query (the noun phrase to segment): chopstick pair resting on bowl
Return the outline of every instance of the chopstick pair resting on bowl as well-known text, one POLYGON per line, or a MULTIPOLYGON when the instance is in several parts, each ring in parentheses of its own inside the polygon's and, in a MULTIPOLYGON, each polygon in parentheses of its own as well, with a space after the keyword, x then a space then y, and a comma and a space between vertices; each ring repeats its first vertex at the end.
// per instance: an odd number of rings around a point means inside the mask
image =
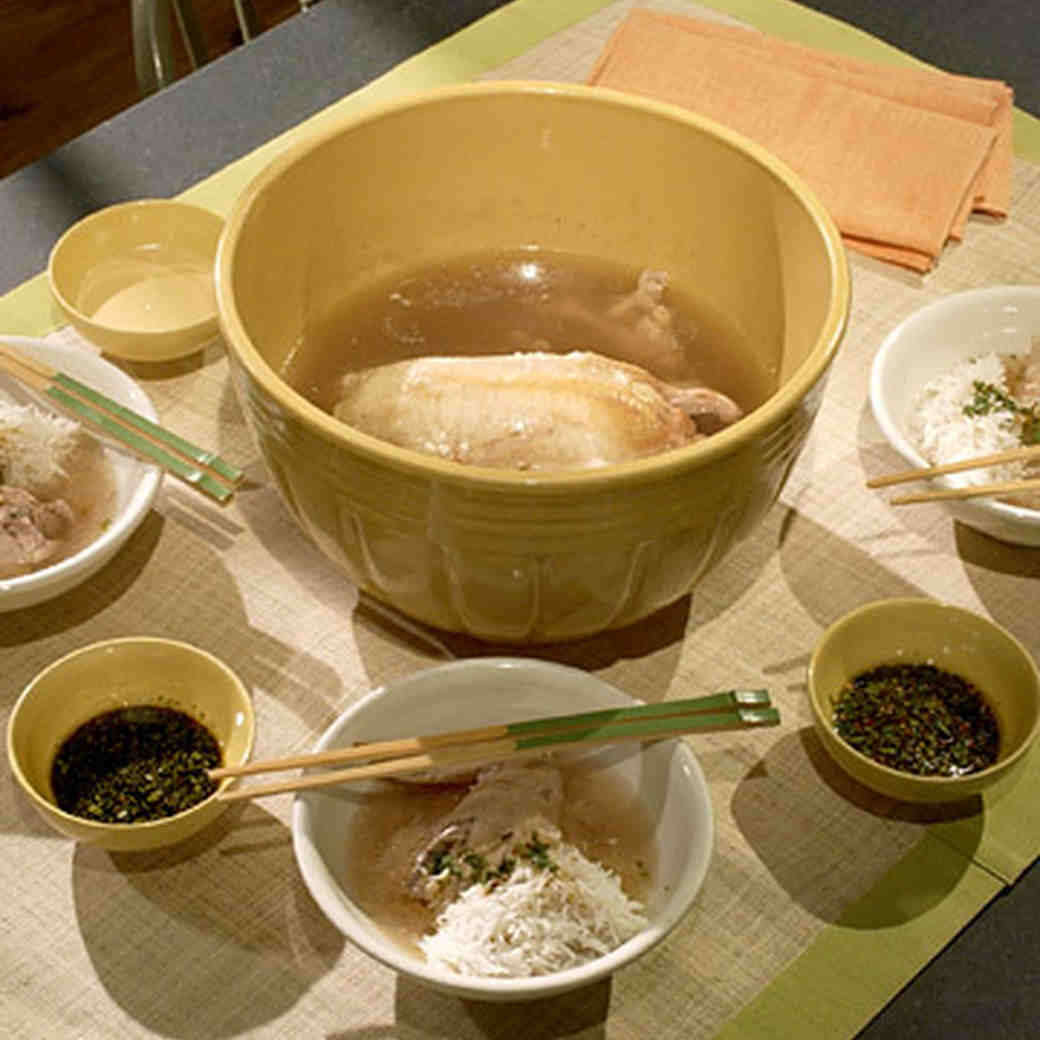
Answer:
MULTIPOLYGON (((877 488, 1018 461, 1034 461, 1040 463, 1040 443, 959 461, 903 471, 870 479, 866 483, 867 488, 877 488)), ((1040 476, 1014 480, 919 492, 894 497, 890 501, 891 506, 933 501, 956 500, 1005 495, 1030 490, 1040 490, 1040 476)))
POLYGON ((353 781, 404 776, 434 769, 475 767, 562 748, 584 748, 612 743, 655 740, 687 733, 751 728, 779 725, 779 714, 766 690, 732 690, 696 698, 537 719, 459 731, 357 744, 344 748, 208 770, 211 780, 317 766, 348 765, 346 769, 302 775, 282 781, 230 789, 217 796, 222 800, 234 801, 330 786, 353 781))
POLYGON ((244 473, 220 457, 159 426, 94 389, 38 360, 29 358, 6 343, 0 342, 0 369, 84 422, 97 432, 116 441, 137 455, 156 463, 172 474, 221 504, 229 502, 244 479, 244 473))

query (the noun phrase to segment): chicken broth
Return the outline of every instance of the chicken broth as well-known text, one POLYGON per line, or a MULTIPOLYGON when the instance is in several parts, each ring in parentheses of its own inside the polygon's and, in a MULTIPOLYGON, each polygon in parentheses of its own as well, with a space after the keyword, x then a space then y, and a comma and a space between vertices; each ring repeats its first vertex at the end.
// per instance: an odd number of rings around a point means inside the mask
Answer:
POLYGON ((74 555, 100 537, 112 520, 117 504, 118 490, 112 468, 100 444, 92 438, 81 438, 65 460, 66 473, 30 489, 18 484, 9 485, 5 468, 0 459, 0 579, 19 577, 54 565, 74 555))
POLYGON ((710 310, 660 272, 640 271, 601 258, 547 251, 517 249, 457 258, 411 271, 366 286, 344 299, 327 318, 307 330, 282 371, 288 383, 322 409, 333 411, 345 373, 424 356, 471 356, 533 351, 560 353, 582 350, 638 365, 671 384, 709 386, 729 396, 747 411, 759 405, 775 388, 776 374, 754 358, 735 323, 710 310))
POLYGON ((90 438, 84 442, 70 467, 68 480, 60 494, 72 510, 74 521, 59 552, 52 563, 73 555, 100 537, 112 522, 117 506, 118 490, 112 466, 100 444, 90 438))
MULTIPOLYGON (((467 785, 388 783, 373 789, 353 819, 348 843, 345 886, 358 905, 396 944, 420 957, 418 939, 433 926, 437 912, 410 893, 409 882, 416 860, 437 822, 452 812, 467 792, 467 785)), ((602 771, 574 765, 563 768, 563 795, 560 828, 563 839, 578 848, 584 855, 617 874, 627 895, 644 902, 650 893, 654 866, 653 825, 641 804, 617 783, 607 781, 602 771)))

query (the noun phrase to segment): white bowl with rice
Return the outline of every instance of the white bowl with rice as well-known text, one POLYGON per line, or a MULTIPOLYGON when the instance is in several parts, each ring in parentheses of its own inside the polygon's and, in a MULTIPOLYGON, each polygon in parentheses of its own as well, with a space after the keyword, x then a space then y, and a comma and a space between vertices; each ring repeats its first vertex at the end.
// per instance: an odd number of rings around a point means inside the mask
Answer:
MULTIPOLYGON (((1005 285, 965 291, 940 298, 910 315, 886 336, 873 362, 869 397, 875 419, 892 446, 912 468, 986 455, 1021 445, 1023 436, 1022 394, 1034 392, 1023 389, 1022 360, 1032 353, 1038 367, 1028 378, 1040 378, 1040 285, 1005 285), (1004 392, 1018 399, 1010 410, 999 402, 1004 392), (977 399, 976 380, 989 388, 977 399), (978 414, 965 414, 965 405, 978 414)), ((1007 543, 1040 547, 1040 492, 1031 492, 1029 498, 1016 502, 987 497, 947 501, 942 504, 957 521, 1007 543)), ((931 478, 937 488, 953 488, 1040 475, 1040 468, 1025 471, 1020 463, 931 478)))
MULTIPOLYGON (((160 467, 142 461, 113 446, 96 441, 83 427, 60 414, 60 410, 7 374, 0 373, 0 505, 0 613, 29 607, 60 596, 95 574, 121 549, 152 507, 162 479, 160 467), (68 505, 62 530, 41 532, 24 523, 25 501, 33 511, 61 500, 68 505), (33 500, 22 500, 27 489, 33 500)), ((126 373, 88 349, 44 340, 7 336, 3 340, 20 353, 75 378, 155 422, 156 412, 146 393, 126 373)))
MULTIPOLYGON (((481 1001, 520 1001, 547 997, 601 980, 641 956, 667 936, 690 908, 705 878, 713 842, 713 816, 707 786, 694 754, 683 740, 593 749, 561 763, 563 807, 559 836, 544 835, 551 877, 535 878, 520 854, 509 880, 482 885, 466 881, 438 912, 422 906, 403 882, 418 860, 415 852, 465 790, 396 781, 318 789, 298 794, 293 809, 293 847, 304 882, 324 913, 359 948, 388 967, 442 992, 481 1001), (591 952, 602 943, 608 951, 591 952)), ((632 698, 604 681, 577 669, 529 659, 487 657, 430 668, 373 692, 341 716, 320 739, 317 750, 371 740, 476 727, 632 704, 632 698)))

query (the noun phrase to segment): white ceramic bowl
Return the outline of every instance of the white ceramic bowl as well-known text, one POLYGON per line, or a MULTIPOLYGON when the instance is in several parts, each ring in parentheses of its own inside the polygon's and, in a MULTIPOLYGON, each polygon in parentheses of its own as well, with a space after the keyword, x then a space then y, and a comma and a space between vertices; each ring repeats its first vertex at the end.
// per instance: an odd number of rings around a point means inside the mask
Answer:
MULTIPOLYGON (((914 469, 928 464, 907 438, 908 419, 915 396, 926 383, 973 356, 988 353, 1023 353, 1029 351, 1033 338, 1040 336, 1040 285, 1010 285, 971 290, 943 297, 913 313, 887 335, 873 362, 870 385, 870 401, 876 421, 895 450, 914 469)), ((951 516, 968 526, 1008 543, 1040 547, 1040 512, 988 499, 978 498, 943 503, 951 516)), ((947 476, 934 479, 937 487, 958 486, 947 476)))
MULTIPOLYGON (((107 445, 104 450, 114 474, 116 485, 116 501, 112 520, 100 536, 77 553, 53 565, 27 575, 0 580, 0 613, 28 607, 58 596, 92 576, 118 552, 152 507, 162 479, 162 470, 107 445)), ((90 351, 71 346, 8 335, 4 340, 22 352, 74 377, 151 420, 159 421, 154 408, 145 392, 123 371, 90 351)), ((0 397, 16 404, 39 402, 11 377, 0 372, 0 397)))
MULTIPOLYGON (((655 826, 657 868, 647 906, 650 926, 609 954, 575 969, 524 979, 477 979, 434 969, 389 940, 379 927, 352 901, 348 871, 348 841, 357 800, 336 789, 312 791, 296 795, 292 824, 295 855, 306 885, 329 920, 364 951, 387 966, 433 988, 465 998, 487 1001, 515 1001, 542 998, 593 983, 631 962, 665 938, 690 907, 705 877, 713 843, 713 816, 706 782, 691 749, 682 741, 670 740, 609 753, 609 775, 641 796, 655 826)), ((341 716, 321 738, 317 749, 348 745, 356 741, 436 732, 632 704, 632 699, 615 687, 578 669, 526 659, 486 658, 448 664, 423 671, 375 691, 341 716)))

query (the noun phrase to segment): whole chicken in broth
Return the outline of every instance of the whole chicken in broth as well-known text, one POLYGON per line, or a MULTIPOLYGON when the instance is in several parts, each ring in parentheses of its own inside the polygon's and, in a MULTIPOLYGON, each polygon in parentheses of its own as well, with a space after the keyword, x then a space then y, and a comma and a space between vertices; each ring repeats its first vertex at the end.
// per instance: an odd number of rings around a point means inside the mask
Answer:
POLYGON ((733 400, 707 388, 674 388, 635 366, 584 351, 562 355, 536 352, 497 356, 415 359, 347 375, 334 414, 349 425, 397 445, 467 464, 528 470, 583 469, 629 461, 683 446, 736 421, 743 414, 733 400))
POLYGON ((667 272, 649 269, 634 273, 596 258, 520 250, 459 259, 402 275, 348 299, 324 327, 312 332, 288 361, 285 374, 291 384, 351 427, 389 443, 464 464, 530 471, 584 470, 639 459, 689 445, 734 423, 772 392, 771 378, 751 361, 732 325, 672 288, 667 272))

